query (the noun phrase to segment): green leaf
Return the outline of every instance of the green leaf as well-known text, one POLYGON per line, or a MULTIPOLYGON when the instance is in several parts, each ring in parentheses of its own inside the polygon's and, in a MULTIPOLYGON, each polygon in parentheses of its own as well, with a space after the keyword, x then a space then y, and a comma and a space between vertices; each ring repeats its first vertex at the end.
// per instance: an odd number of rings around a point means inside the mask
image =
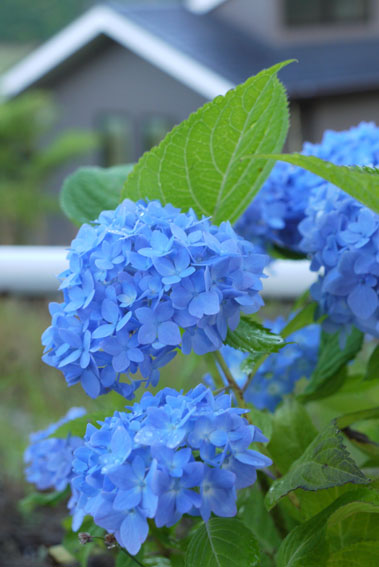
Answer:
POLYGON ((133 165, 129 164, 104 169, 100 167, 84 167, 79 169, 67 178, 64 182, 60 196, 60 205, 65 215, 73 222, 78 225, 90 222, 96 219, 103 210, 111 210, 116 208, 119 203, 123 183, 133 168, 133 165))
POLYGON ((377 420, 379 417, 379 407, 375 407, 367 410, 363 410, 351 413, 337 418, 336 422, 350 442, 361 451, 369 456, 373 459, 377 459, 379 465, 379 443, 372 440, 364 433, 350 428, 350 425, 356 422, 360 422, 370 420, 377 420))
POLYGON ((283 474, 287 472, 295 460, 299 458, 316 436, 317 432, 311 421, 310 417, 303 406, 292 398, 284 402, 275 413, 272 420, 272 433, 269 445, 267 447, 276 468, 283 474))
POLYGON ((312 302, 307 305, 292 318, 282 330, 281 335, 284 339, 286 338, 298 330, 315 323, 315 314, 317 307, 317 302, 312 302))
POLYGON ((268 253, 271 257, 275 259, 294 260, 302 260, 306 259, 306 254, 298 252, 285 248, 281 247, 276 244, 268 244, 268 253))
POLYGON ((47 493, 39 492, 33 492, 29 494, 20 500, 18 504, 19 509, 21 513, 26 515, 30 514, 34 510, 39 507, 48 506, 54 507, 68 497, 69 493, 69 488, 60 492, 51 492, 47 493))
POLYGON ((69 435, 83 437, 85 434, 87 426, 90 423, 96 425, 98 421, 103 421, 109 414, 109 412, 100 411, 100 412, 89 413, 82 416, 76 419, 70 421, 64 424, 60 427, 53 433, 52 433, 51 437, 56 438, 65 438, 69 435))
POLYGON ((269 556, 273 556, 281 543, 281 539, 271 515, 266 509, 264 505, 264 496, 258 482, 256 482, 252 487, 239 491, 238 500, 238 516, 253 533, 261 547, 261 551, 269 556))
POLYGON ((347 546, 330 556, 327 563, 327 567, 377 567, 379 554, 379 541, 368 541, 366 542, 361 542, 347 546))
POLYGON ((233 332, 229 331, 228 332, 225 343, 236 349, 253 354, 259 353, 266 354, 279 351, 286 344, 281 336, 273 333, 251 318, 242 317, 238 326, 233 332))
POLYGON ((289 163, 293 165, 301 167, 317 175, 339 187, 347 193, 377 213, 379 213, 379 176, 375 170, 372 171, 364 170, 358 167, 337 166, 329 162, 320 159, 314 156, 308 156, 295 153, 293 154, 263 155, 258 157, 263 157, 270 158, 289 163))
POLYGON ((349 413, 339 417, 336 420, 338 427, 342 429, 347 427, 359 421, 361 421, 379 418, 379 407, 370 408, 349 413))
POLYGON ((279 500, 291 492, 300 488, 307 491, 316 491, 349 483, 358 484, 366 484, 370 482, 358 467, 350 455, 344 444, 344 438, 337 425, 336 420, 333 420, 311 443, 300 457, 292 465, 287 473, 281 478, 274 481, 266 496, 266 506, 270 509, 276 505, 279 500))
POLYGON ((260 554, 258 545, 251 531, 239 519, 213 518, 199 528, 192 537, 188 547, 185 559, 185 567, 259 567, 260 563, 260 554))
MULTIPOLYGON (((353 326, 353 328, 347 338, 344 348, 340 349, 339 338, 339 333, 332 334, 322 333, 320 347, 318 362, 301 397, 307 400, 315 399, 329 395, 338 389, 343 381, 334 380, 335 377, 349 361, 353 359, 361 349, 363 344, 364 334, 353 326)), ((340 374, 341 379, 347 375, 340 374)))
POLYGON ((374 380, 379 378, 379 345, 377 345, 370 357, 368 362, 367 369, 365 377, 365 380, 374 380))
POLYGON ((126 181, 122 194, 123 198, 128 197, 134 200, 143 199, 158 199, 163 203, 171 203, 184 211, 193 208, 198 215, 211 216, 213 222, 217 224, 225 220, 235 221, 249 204, 269 174, 274 162, 266 159, 246 160, 242 158, 251 154, 281 151, 288 128, 288 117, 287 100, 284 88, 277 78, 277 72, 290 62, 284 62, 263 71, 227 93, 206 104, 170 132, 159 145, 143 155, 126 181))
MULTIPOLYGON (((359 503, 364 502, 371 498, 369 489, 365 488, 360 488, 346 493, 317 515, 306 522, 294 528, 281 544, 277 557, 277 567, 316 567, 334 565, 329 560, 330 552, 334 550, 330 548, 330 544, 328 540, 328 531, 333 523, 328 525, 328 520, 333 517, 333 514, 343 507, 353 503, 357 510, 359 507, 359 503)), ((347 567, 349 563, 341 564, 334 564, 347 567)), ((361 562, 355 565, 360 565, 365 566, 361 562)), ((334 558, 332 554, 330 558, 334 558)))

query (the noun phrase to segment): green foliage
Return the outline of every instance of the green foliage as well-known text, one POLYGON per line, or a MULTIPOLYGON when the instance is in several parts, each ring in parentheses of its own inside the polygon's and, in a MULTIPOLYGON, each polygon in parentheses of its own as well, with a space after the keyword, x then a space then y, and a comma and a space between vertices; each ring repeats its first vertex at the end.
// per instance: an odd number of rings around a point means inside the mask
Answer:
POLYGON ((241 491, 238 500, 238 516, 253 533, 260 546, 262 556, 266 555, 266 561, 273 558, 281 542, 281 538, 272 516, 267 510, 264 504, 264 494, 258 482, 250 488, 245 489, 241 491))
POLYGON ((379 345, 377 345, 371 355, 367 365, 367 369, 365 377, 366 380, 374 380, 379 378, 379 345))
POLYGON ((347 338, 344 346, 341 350, 340 343, 340 338, 338 332, 332 335, 322 332, 318 362, 316 367, 303 393, 303 398, 308 400, 329 395, 338 389, 343 381, 338 379, 338 377, 345 379, 345 374, 341 374, 349 361, 353 359, 362 348, 364 334, 356 328, 353 328, 347 338))
POLYGON ((337 421, 333 420, 310 444, 305 450, 301 457, 294 461, 285 475, 279 479, 275 480, 266 496, 266 504, 269 510, 276 505, 278 501, 289 493, 300 488, 307 491, 316 491, 349 483, 358 484, 368 484, 369 480, 357 466, 347 449, 344 443, 343 435, 337 425, 337 421))
POLYGON ((210 216, 216 224, 227 219, 234 222, 248 205, 267 177, 273 165, 273 160, 261 159, 247 161, 242 158, 250 154, 280 151, 284 143, 288 127, 288 115, 285 91, 276 75, 286 63, 281 63, 250 78, 243 84, 205 105, 169 133, 159 145, 143 156, 127 179, 122 195, 133 200, 144 199, 160 199, 162 203, 171 203, 185 211, 192 207, 198 215, 210 216))
POLYGON ((28 515, 32 513, 36 508, 46 506, 51 506, 53 507, 59 504, 69 496, 69 489, 59 492, 50 492, 46 493, 38 492, 32 492, 23 498, 19 502, 19 509, 22 514, 28 515))
POLYGON ((292 530, 283 542, 277 556, 277 567, 315 567, 321 565, 329 567, 344 567, 350 565, 356 567, 376 567, 379 548, 377 537, 377 532, 379 525, 379 501, 378 491, 363 487, 344 494, 319 514, 292 530))
POLYGON ((286 344, 281 336, 273 333, 251 318, 246 317, 242 317, 236 330, 232 332, 229 331, 225 342, 232 347, 239 350, 253 354, 265 354, 279 351, 286 344))
POLYGON ((265 154, 259 157, 264 157, 274 159, 292 164, 303 168, 317 175, 339 187, 354 198, 373 210, 374 212, 379 213, 379 177, 376 170, 370 170, 357 167, 337 166, 314 156, 307 156, 295 153, 293 154, 285 154, 269 155, 265 154))
POLYGON ((281 332, 281 335, 284 339, 296 331, 314 323, 315 323, 315 315, 317 307, 317 302, 313 302, 306 305, 288 322, 281 332))
POLYGON ((63 526, 65 530, 65 534, 62 543, 63 547, 79 561, 80 567, 88 567, 88 562, 90 557, 99 545, 105 550, 104 544, 98 540, 103 538, 106 532, 101 528, 95 525, 91 517, 86 516, 81 527, 81 532, 86 532, 95 538, 95 540, 84 545, 79 542, 78 536, 78 532, 74 532, 71 527, 72 521, 71 517, 67 517, 63 522, 63 526))
POLYGON ((285 474, 296 459, 300 458, 306 449, 316 436, 317 432, 310 418, 303 405, 294 400, 288 399, 278 409, 275 413, 272 420, 272 432, 268 449, 275 466, 281 474, 285 474))
POLYGON ((76 224, 87 223, 96 219, 102 211, 115 209, 120 200, 121 191, 122 185, 133 167, 132 165, 122 165, 108 168, 92 167, 81 168, 65 179, 60 197, 60 204, 63 211, 68 218, 76 224))
POLYGON ((86 8, 94 4, 93 0, 34 0, 31 2, 28 0, 2 0, 0 4, 0 35, 1 41, 8 42, 37 42, 46 39, 58 31, 81 13, 86 8))
POLYGON ((58 137, 50 141, 49 145, 43 144, 43 139, 53 126, 56 109, 50 97, 46 93, 32 92, 0 104, 0 196, 1 204, 0 223, 2 230, 1 238, 15 244, 25 241, 27 228, 41 224, 44 213, 57 210, 58 201, 51 192, 47 192, 47 181, 54 169, 91 149, 97 144, 94 136, 88 132, 76 131, 65 132, 58 137))
POLYGON ((226 519, 213 518, 203 525, 196 531, 189 544, 185 559, 185 567, 224 567, 259 567, 260 563, 260 554, 258 545, 251 531, 240 520, 234 519, 226 519))

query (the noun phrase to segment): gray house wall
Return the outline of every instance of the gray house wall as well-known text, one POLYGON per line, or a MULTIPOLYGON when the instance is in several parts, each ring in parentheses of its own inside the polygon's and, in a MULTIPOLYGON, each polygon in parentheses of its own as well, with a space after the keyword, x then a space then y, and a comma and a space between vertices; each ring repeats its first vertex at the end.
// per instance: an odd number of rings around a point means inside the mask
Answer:
MULTIPOLYGON (((139 130, 143 120, 150 115, 162 115, 173 119, 174 123, 179 123, 207 100, 186 87, 159 69, 113 41, 104 39, 103 48, 94 55, 91 55, 66 73, 61 73, 60 76, 46 82, 46 86, 52 90, 55 98, 62 110, 61 118, 57 126, 60 130, 72 127, 90 128, 95 129, 101 114, 109 112, 124 113, 133 121, 136 152, 133 159, 139 158, 142 147, 139 130)), ((94 154, 91 161, 99 164, 99 156, 94 154)))
MULTIPOLYGON (((119 113, 129 115, 133 125, 135 146, 134 160, 138 159, 142 151, 142 141, 140 135, 140 126, 145 118, 155 114, 170 117, 177 124, 206 102, 204 98, 118 44, 103 37, 98 48, 87 50, 86 56, 67 63, 59 71, 47 76, 36 86, 50 90, 60 109, 59 119, 55 126, 55 133, 72 128, 97 129, 99 119, 103 113, 119 113)), ((44 229, 32 235, 30 243, 47 243, 53 245, 68 244, 77 230, 60 215, 55 215, 44 229)), ((95 151, 60 171, 51 179, 49 189, 57 194, 65 177, 81 165, 102 165, 101 151, 95 151)))
POLYGON ((313 142, 317 142, 321 140, 324 131, 328 129, 337 130, 344 130, 356 125, 362 121, 375 122, 379 127, 379 89, 378 91, 347 94, 336 96, 330 96, 322 97, 306 101, 299 101, 298 104, 300 108, 302 137, 306 140, 313 142))
MULTIPOLYGON (((379 31, 379 0, 371 0, 370 7, 370 22, 363 24, 359 23, 346 25, 329 24, 293 27, 287 27, 285 19, 286 0, 229 0, 217 8, 213 12, 248 33, 254 34, 275 44, 280 45, 309 42, 310 43, 342 39, 359 39, 378 36, 379 31)), ((306 2, 310 0, 302 0, 306 2)))

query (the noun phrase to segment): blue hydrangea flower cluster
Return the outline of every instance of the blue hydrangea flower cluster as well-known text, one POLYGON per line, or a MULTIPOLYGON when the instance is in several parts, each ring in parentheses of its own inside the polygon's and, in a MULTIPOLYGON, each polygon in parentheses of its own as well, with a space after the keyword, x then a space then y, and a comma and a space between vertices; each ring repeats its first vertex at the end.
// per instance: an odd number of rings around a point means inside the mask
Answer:
POLYGON ((274 244, 297 252, 301 252, 299 248, 300 237, 297 226, 304 215, 304 211, 308 201, 308 193, 304 188, 315 183, 318 178, 303 169, 281 162, 277 162, 274 167, 269 177, 258 194, 236 223, 235 228, 236 232, 246 239, 256 244, 263 251, 267 250, 268 244, 274 244))
MULTIPOLYGON (((273 412, 277 406, 282 400, 284 395, 292 393, 296 383, 302 377, 309 378, 316 365, 320 340, 320 325, 312 324, 297 331, 290 335, 287 340, 292 343, 285 346, 277 353, 271 354, 260 367, 245 390, 244 399, 259 409, 267 409, 273 412)), ((225 344, 220 351, 238 385, 242 388, 246 385, 248 377, 244 367, 244 363, 248 357, 248 353, 244 353, 225 344)), ((279 316, 275 321, 265 321, 265 326, 275 333, 280 333, 288 321, 279 316)))
POLYGON ((118 542, 132 554, 136 554, 148 535, 148 518, 154 518, 157 527, 174 525, 184 514, 199 515, 207 522, 212 512, 218 516, 229 517, 236 515, 236 490, 253 484, 256 479, 256 470, 271 465, 270 459, 249 447, 251 443, 267 441, 259 429, 249 424, 242 415, 245 410, 231 407, 231 396, 223 394, 216 396, 202 384, 185 395, 169 388, 164 389, 155 396, 146 392, 140 402, 133 405, 130 412, 118 412, 101 423, 100 429, 88 424, 84 446, 76 450, 73 466, 76 475, 72 481, 72 498, 69 504, 73 514, 73 529, 78 530, 85 515, 93 516, 95 523, 114 534, 118 542))
POLYGON ((311 269, 315 271, 322 269, 323 273, 311 289, 312 296, 318 301, 321 313, 328 315, 322 326, 328 332, 340 331, 342 340, 349 332, 352 324, 373 336, 379 337, 379 216, 345 193, 331 184, 326 183, 316 190, 312 192, 305 219, 298 225, 302 236, 301 248, 311 256, 311 269))
MULTIPOLYGON (((301 236, 298 230, 298 225, 304 218, 311 191, 323 185, 324 181, 319 177, 304 170, 279 161, 274 167, 268 179, 257 196, 235 225, 236 231, 243 237, 260 245, 264 250, 269 242, 299 252, 303 251, 300 245, 301 236)), ((379 128, 373 123, 363 123, 346 131, 337 132, 330 130, 325 132, 320 144, 305 143, 302 150, 304 155, 312 155, 339 165, 371 165, 375 166, 379 164, 379 128)))
POLYGON ((51 305, 52 325, 45 332, 42 339, 45 346, 44 362, 62 370, 69 385, 80 382, 88 395, 94 398, 112 388, 131 400, 142 380, 156 386, 159 376, 159 369, 173 357, 179 346, 186 355, 193 349, 198 355, 219 349, 225 339, 228 327, 233 330, 237 327, 241 311, 252 314, 264 303, 258 293, 261 288, 262 270, 269 260, 265 255, 257 254, 253 245, 237 236, 228 222, 215 227, 206 219, 198 220, 193 210, 185 214, 170 205, 163 206, 158 202, 143 203, 125 200, 115 211, 103 211, 93 226, 83 224, 68 254, 70 268, 61 275, 64 303, 51 305), (129 377, 139 371, 143 379, 133 380, 129 377), (125 383, 120 380, 120 376, 128 376, 131 382, 125 383))
POLYGON ((83 444, 83 440, 78 437, 69 435, 66 439, 51 437, 61 426, 70 421, 83 416, 87 411, 83 408, 71 408, 67 414, 57 422, 51 425, 45 430, 30 434, 30 444, 24 454, 24 460, 27 465, 25 472, 27 481, 34 484, 40 490, 44 490, 53 488, 58 491, 62 491, 66 488, 72 477, 72 470, 73 452, 83 444))

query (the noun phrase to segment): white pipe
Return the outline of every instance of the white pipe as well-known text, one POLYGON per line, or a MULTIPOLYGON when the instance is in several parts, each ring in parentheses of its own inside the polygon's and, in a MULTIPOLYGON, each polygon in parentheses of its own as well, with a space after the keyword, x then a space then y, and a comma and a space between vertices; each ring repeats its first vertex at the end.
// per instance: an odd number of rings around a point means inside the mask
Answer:
POLYGON ((284 298, 293 299, 298 297, 306 291, 317 279, 317 273, 309 271, 310 262, 307 260, 274 260, 264 271, 269 277, 263 281, 263 296, 269 298, 284 298))
MULTIPOLYGON (((45 295, 57 292, 59 283, 56 276, 65 270, 68 266, 66 258, 68 248, 53 246, 0 246, 0 293, 6 293, 32 295, 45 295)), ((267 298, 275 298, 292 299, 297 297, 305 291, 316 280, 316 275, 309 270, 309 262, 305 260, 298 261, 288 260, 276 260, 265 270, 269 277, 263 281, 263 295, 267 298)))
POLYGON ((56 277, 67 268, 67 263, 66 259, 67 249, 63 247, 51 246, 0 246, 0 292, 31 295, 44 295, 56 292, 59 286, 59 282, 56 277))

